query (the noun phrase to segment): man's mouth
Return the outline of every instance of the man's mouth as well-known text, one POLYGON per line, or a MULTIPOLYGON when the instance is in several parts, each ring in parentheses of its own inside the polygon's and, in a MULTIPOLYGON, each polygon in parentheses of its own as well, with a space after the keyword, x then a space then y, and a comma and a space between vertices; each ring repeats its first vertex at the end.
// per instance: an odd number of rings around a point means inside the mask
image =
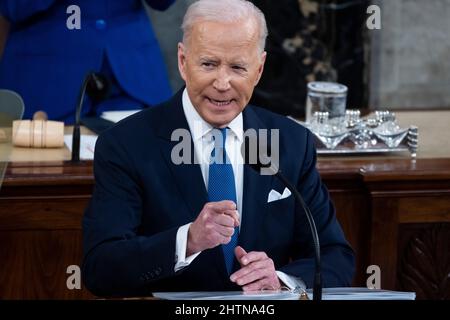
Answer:
POLYGON ((233 100, 232 99, 230 100, 218 100, 210 98, 207 99, 213 104, 220 107, 226 106, 230 104, 233 100))

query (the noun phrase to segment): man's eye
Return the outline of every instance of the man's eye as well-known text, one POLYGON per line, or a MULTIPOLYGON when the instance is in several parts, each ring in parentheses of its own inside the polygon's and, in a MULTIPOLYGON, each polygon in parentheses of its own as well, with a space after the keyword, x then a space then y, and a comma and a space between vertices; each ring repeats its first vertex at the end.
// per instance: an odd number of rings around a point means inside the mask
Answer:
POLYGON ((244 67, 240 66, 232 66, 232 69, 239 71, 246 71, 246 69, 244 67))
POLYGON ((213 63, 207 62, 203 62, 202 65, 203 67, 210 68, 214 66, 213 63))

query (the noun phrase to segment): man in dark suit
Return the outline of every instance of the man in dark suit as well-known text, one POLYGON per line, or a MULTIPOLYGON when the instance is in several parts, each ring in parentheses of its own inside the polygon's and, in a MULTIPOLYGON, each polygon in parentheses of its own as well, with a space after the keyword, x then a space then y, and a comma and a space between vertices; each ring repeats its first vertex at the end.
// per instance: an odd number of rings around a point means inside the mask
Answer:
POLYGON ((100 136, 96 146, 94 168, 96 183, 94 194, 84 218, 84 250, 83 277, 86 285, 96 295, 147 295, 154 291, 195 291, 280 289, 284 285, 292 288, 312 285, 314 272, 314 251, 306 216, 287 189, 271 175, 261 175, 241 162, 240 147, 247 130, 279 129, 279 166, 286 176, 299 190, 313 214, 320 238, 323 286, 350 286, 354 267, 353 251, 349 246, 337 221, 332 203, 315 167, 316 159, 312 133, 287 118, 247 104, 262 73, 265 59, 264 44, 267 33, 264 17, 260 11, 249 2, 241 0, 201 0, 190 6, 183 20, 183 41, 178 48, 179 71, 187 86, 167 102, 152 109, 143 111, 124 120, 100 136), (179 162, 177 135, 181 131, 190 133, 188 147, 183 150, 191 161, 179 162))

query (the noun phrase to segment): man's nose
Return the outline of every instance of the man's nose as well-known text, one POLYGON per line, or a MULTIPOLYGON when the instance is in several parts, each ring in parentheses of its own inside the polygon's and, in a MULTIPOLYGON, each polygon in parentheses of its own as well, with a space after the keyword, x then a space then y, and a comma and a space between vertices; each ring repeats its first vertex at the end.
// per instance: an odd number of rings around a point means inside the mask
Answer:
POLYGON ((229 89, 230 89, 230 76, 228 72, 222 68, 220 68, 217 73, 217 75, 213 84, 214 88, 219 91, 225 91, 229 89))

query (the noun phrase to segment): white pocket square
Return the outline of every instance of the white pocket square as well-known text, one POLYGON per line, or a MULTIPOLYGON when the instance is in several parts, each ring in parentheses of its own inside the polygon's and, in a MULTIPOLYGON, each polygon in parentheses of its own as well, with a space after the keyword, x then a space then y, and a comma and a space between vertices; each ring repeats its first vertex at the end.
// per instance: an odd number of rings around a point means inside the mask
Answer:
POLYGON ((287 188, 285 188, 282 195, 280 193, 273 189, 269 192, 268 196, 267 203, 284 199, 290 196, 291 195, 291 191, 287 188))

